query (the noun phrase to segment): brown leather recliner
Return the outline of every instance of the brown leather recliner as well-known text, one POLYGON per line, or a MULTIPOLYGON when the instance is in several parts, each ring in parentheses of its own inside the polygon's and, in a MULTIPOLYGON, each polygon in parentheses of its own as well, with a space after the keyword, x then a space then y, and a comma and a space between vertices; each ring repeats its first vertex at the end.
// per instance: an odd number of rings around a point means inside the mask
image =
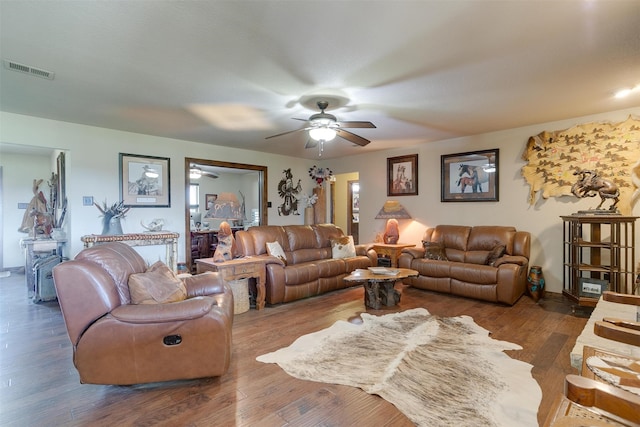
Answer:
POLYGON ((218 274, 211 272, 183 278, 187 292, 187 300, 163 304, 131 304, 128 282, 130 274, 146 272, 146 262, 134 249, 123 243, 115 242, 95 246, 81 251, 74 260, 61 263, 53 269, 53 276, 59 302, 70 340, 73 346, 73 362, 79 373, 81 383, 122 385, 217 376, 226 372, 230 364, 233 314, 233 293, 218 274))

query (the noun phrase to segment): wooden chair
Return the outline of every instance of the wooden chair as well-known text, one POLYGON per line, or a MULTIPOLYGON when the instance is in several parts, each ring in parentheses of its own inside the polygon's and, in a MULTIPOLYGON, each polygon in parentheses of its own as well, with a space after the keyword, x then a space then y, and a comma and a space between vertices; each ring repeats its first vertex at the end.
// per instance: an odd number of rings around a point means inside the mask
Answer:
MULTIPOLYGON (((596 321, 594 325, 594 333, 604 338, 635 346, 640 346, 640 322, 623 319, 605 317, 601 320, 596 321)), ((640 296, 636 295, 623 294, 607 291, 602 296, 603 300, 620 304, 626 304, 640 306, 640 296)))
POLYGON ((544 424, 545 427, 576 426, 588 425, 593 426, 610 426, 612 422, 625 426, 640 426, 640 396, 634 394, 616 387, 587 378, 576 375, 568 375, 565 379, 565 393, 557 398, 552 407, 544 424))

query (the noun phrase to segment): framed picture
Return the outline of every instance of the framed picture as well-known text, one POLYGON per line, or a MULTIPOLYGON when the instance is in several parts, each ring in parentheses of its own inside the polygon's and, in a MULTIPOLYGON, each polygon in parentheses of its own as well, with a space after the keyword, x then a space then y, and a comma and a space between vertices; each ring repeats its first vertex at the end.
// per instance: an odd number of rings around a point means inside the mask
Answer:
POLYGON ((120 165, 119 169, 120 175, 120 197, 126 207, 170 207, 170 159, 166 158, 131 154, 119 153, 120 165))
POLYGON ((205 211, 208 211, 214 208, 214 202, 217 200, 218 196, 217 194, 206 194, 205 199, 205 211))
POLYGON ((579 278, 579 296, 599 299, 604 291, 608 290, 609 284, 607 280, 596 279, 592 278, 579 278))
POLYGON ((387 173, 388 177, 387 190, 387 196, 418 195, 418 154, 387 158, 387 173))
POLYGON ((498 179, 499 169, 499 148, 481 151, 445 155, 441 155, 441 202, 447 202, 499 201, 498 179))

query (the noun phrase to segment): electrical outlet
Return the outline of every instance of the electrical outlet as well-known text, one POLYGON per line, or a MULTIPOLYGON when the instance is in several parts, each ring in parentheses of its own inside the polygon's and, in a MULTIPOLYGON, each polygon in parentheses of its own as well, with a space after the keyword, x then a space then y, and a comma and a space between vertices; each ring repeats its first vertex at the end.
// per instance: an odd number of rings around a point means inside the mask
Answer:
POLYGON ((18 209, 22 209, 26 210, 27 209, 29 204, 27 203, 18 203, 18 209))
POLYGON ((83 206, 92 206, 93 204, 93 197, 91 196, 83 196, 83 206))

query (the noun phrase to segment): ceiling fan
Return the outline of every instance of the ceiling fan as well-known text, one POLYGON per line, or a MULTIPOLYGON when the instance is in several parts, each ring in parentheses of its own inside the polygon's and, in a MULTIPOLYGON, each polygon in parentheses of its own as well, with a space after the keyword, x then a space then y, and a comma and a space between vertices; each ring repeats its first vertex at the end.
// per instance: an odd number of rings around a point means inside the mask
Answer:
POLYGON ((317 105, 321 112, 311 115, 308 119, 292 118, 298 120, 309 122, 307 126, 303 128, 285 132, 267 137, 265 139, 273 138, 300 131, 309 131, 309 139, 304 148, 312 148, 317 146, 319 141, 322 144, 333 139, 337 135, 357 145, 364 146, 372 142, 343 128, 377 128, 373 123, 366 121, 338 121, 334 115, 325 112, 328 106, 328 101, 320 100, 317 105))
POLYGON ((192 164, 190 167, 189 174, 190 179, 198 179, 204 176, 214 179, 218 178, 219 174, 215 172, 211 172, 204 170, 200 167, 192 164))

